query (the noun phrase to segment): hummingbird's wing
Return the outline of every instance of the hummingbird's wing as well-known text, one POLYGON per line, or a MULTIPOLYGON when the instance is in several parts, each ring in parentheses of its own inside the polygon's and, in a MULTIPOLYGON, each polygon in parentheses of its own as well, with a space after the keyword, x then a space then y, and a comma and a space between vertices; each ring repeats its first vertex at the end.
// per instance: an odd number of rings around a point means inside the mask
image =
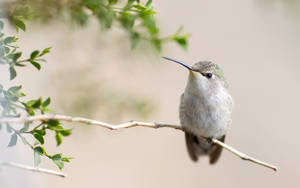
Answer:
POLYGON ((198 160, 197 149, 198 142, 197 137, 192 134, 185 132, 185 136, 187 148, 189 155, 192 161, 196 162, 198 160))
MULTIPOLYGON (((212 147, 215 147, 212 152, 211 154, 210 152, 209 158, 210 158, 209 160, 210 164, 215 164, 218 160, 222 152, 222 147, 216 145, 212 147)), ((225 135, 219 139, 217 139, 223 142, 225 141, 225 135)))

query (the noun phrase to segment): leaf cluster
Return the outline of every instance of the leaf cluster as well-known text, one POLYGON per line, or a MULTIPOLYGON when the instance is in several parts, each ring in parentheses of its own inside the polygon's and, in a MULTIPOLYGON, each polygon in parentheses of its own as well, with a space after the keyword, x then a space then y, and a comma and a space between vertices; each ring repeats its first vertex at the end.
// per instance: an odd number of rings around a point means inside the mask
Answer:
POLYGON ((16 67, 23 67, 27 65, 28 63, 32 65, 37 69, 40 70, 41 68, 41 63, 46 61, 42 57, 46 54, 50 52, 51 47, 46 48, 41 51, 37 50, 33 51, 30 56, 30 57, 22 59, 22 52, 18 50, 18 46, 14 45, 18 40, 18 38, 14 36, 6 36, 3 32, 3 28, 4 24, 3 21, 0 21, 0 64, 4 65, 8 65, 10 74, 10 80, 13 80, 17 75, 16 67))
POLYGON ((39 20, 45 23, 52 19, 61 18, 68 22, 72 22, 82 26, 86 26, 91 18, 97 19, 102 29, 107 30, 115 26, 122 28, 128 35, 131 42, 131 47, 134 48, 139 44, 141 40, 150 44, 159 52, 161 52, 163 43, 168 42, 174 42, 185 49, 187 48, 188 34, 182 34, 182 29, 178 30, 175 34, 169 36, 163 37, 160 35, 160 31, 155 16, 157 12, 154 8, 152 0, 149 0, 143 4, 140 0, 127 0, 126 2, 119 0, 68 0, 64 1, 50 0, 17 0, 3 5, 4 9, 2 12, 6 12, 7 16, 16 27, 18 29, 26 30, 26 27, 23 20, 39 20))
MULTIPOLYGON (((42 121, 40 124, 36 125, 26 122, 20 129, 16 129, 8 123, 2 124, 0 122, 0 131, 4 125, 5 126, 8 134, 12 134, 8 146, 9 147, 15 146, 20 138, 24 144, 29 146, 34 152, 34 160, 35 165, 40 164, 42 155, 50 159, 61 169, 63 168, 65 162, 70 162, 70 157, 63 157, 61 153, 50 155, 44 147, 46 134, 51 132, 55 134, 55 139, 58 147, 62 143, 63 137, 68 136, 71 134, 72 129, 65 129, 59 121, 53 120, 49 120, 47 121, 42 121), (27 140, 29 136, 35 139, 34 144, 27 140)), ((32 116, 38 114, 43 114, 51 110, 49 107, 51 101, 50 97, 44 100, 41 98, 24 101, 23 99, 26 95, 22 90, 22 86, 13 86, 7 89, 2 85, 0 83, 0 116, 8 118, 16 118, 24 116, 32 116)), ((16 67, 23 67, 29 64, 33 65, 36 69, 41 70, 41 62, 46 62, 43 58, 44 55, 50 52, 50 48, 46 48, 40 51, 38 50, 33 51, 28 58, 22 59, 22 52, 18 50, 20 48, 15 44, 18 38, 14 36, 6 36, 3 32, 4 23, 0 20, 0 65, 8 67, 10 75, 10 81, 17 77, 16 67)))

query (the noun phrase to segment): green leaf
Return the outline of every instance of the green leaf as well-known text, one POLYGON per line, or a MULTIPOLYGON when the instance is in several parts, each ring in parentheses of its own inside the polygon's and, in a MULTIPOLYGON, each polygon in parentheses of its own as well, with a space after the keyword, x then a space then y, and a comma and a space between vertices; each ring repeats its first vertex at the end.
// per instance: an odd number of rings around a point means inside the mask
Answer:
POLYGON ((2 124, 0 122, 0 131, 2 128, 2 124))
POLYGON ((71 133, 72 129, 65 129, 60 131, 59 131, 63 136, 67 136, 71 135, 71 133))
POLYGON ((161 46, 161 40, 157 39, 158 38, 154 38, 153 37, 152 42, 155 48, 158 52, 161 52, 162 47, 161 46))
POLYGON ((25 33, 26 29, 26 26, 22 20, 18 19, 14 19, 14 23, 18 31, 18 28, 22 29, 25 33))
POLYGON ((11 137, 10 141, 8 145, 8 147, 12 147, 12 146, 16 145, 17 141, 17 137, 18 139, 17 134, 13 134, 11 137))
POLYGON ((34 151, 40 154, 40 155, 44 155, 46 152, 44 148, 45 147, 38 146, 34 148, 34 151))
POLYGON ((10 125, 7 123, 6 125, 6 129, 8 133, 12 133, 13 131, 10 125))
POLYGON ((34 108, 39 108, 41 106, 42 100, 40 97, 37 101, 36 99, 35 102, 30 106, 34 108))
POLYGON ((56 137, 57 146, 59 146, 62 142, 62 134, 60 132, 56 131, 56 134, 55 139, 56 137))
POLYGON ((43 107, 47 107, 51 102, 51 98, 49 96, 42 104, 43 107))
POLYGON ((41 149, 36 149, 41 147, 36 147, 34 150, 34 165, 35 167, 39 165, 41 162, 41 156, 43 153, 39 150, 41 149))
POLYGON ((33 131, 43 136, 46 135, 46 131, 43 129, 39 129, 41 130, 35 130, 33 131))
POLYGON ((30 59, 33 60, 37 57, 38 57, 39 51, 40 50, 36 50, 32 52, 30 56, 30 59))
POLYGON ((22 85, 18 86, 14 86, 9 88, 8 91, 9 92, 14 93, 14 94, 21 90, 22 86, 22 85))
POLYGON ((187 49, 187 42, 186 38, 181 37, 179 38, 175 38, 176 42, 182 47, 185 49, 187 49))
POLYGON ((10 75, 10 80, 13 80, 16 76, 17 74, 15 68, 12 66, 11 65, 9 69, 10 75))
POLYGON ((37 133, 34 133, 34 137, 42 144, 44 144, 44 139, 42 135, 37 133))
POLYGON ((30 61, 31 64, 39 70, 41 69, 41 66, 38 62, 34 61, 30 61))
POLYGON ((61 160, 64 162, 70 162, 70 159, 72 159, 72 157, 63 157, 61 160))
POLYGON ((62 161, 62 154, 60 153, 58 154, 56 154, 51 157, 51 158, 58 167, 60 169, 62 169, 64 167, 64 163, 62 161))
POLYGON ((152 4, 152 0, 148 0, 146 4, 145 5, 146 7, 150 7, 152 4))
POLYGON ((2 29, 3 31, 4 25, 3 21, 0 21, 0 32, 2 29))
POLYGON ((56 154, 51 157, 53 161, 54 160, 61 160, 62 156, 62 155, 63 154, 59 153, 57 154, 56 154))
POLYGON ((14 53, 12 56, 12 60, 15 62, 22 56, 22 52, 16 52, 18 53, 14 53))
POLYGON ((59 131, 57 132, 64 130, 64 129, 61 125, 53 126, 48 125, 47 129, 54 130, 55 131, 59 131))
POLYGON ((39 56, 40 57, 50 52, 50 51, 52 47, 47 47, 49 48, 45 48, 41 53, 39 56))
POLYGON ((15 42, 19 39, 15 37, 6 37, 3 42, 5 43, 3 44, 7 44, 15 42))
POLYGON ((53 160, 56 165, 57 165, 60 170, 63 169, 64 165, 64 163, 60 160, 53 160))
POLYGON ((35 112, 33 108, 29 107, 26 108, 26 109, 29 115, 31 116, 35 115, 35 112))
POLYGON ((138 4, 136 5, 133 6, 133 7, 141 11, 143 11, 147 9, 148 8, 142 5, 138 4))
POLYGON ((50 126, 54 126, 53 127, 60 125, 60 122, 57 120, 49 120, 45 122, 50 126))
POLYGON ((140 40, 140 36, 139 33, 135 32, 134 32, 130 35, 131 39, 131 47, 132 49, 136 48, 136 47, 138 44, 140 40))
POLYGON ((116 4, 118 1, 119 0, 108 0, 109 4, 112 5, 116 4))

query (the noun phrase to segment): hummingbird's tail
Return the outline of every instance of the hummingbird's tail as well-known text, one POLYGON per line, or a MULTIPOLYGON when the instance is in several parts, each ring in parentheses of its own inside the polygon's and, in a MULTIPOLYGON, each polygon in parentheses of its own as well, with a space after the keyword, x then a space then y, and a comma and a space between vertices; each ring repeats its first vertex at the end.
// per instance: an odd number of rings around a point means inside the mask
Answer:
MULTIPOLYGON (((189 155, 192 161, 196 162, 201 155, 209 155, 210 160, 210 164, 215 164, 218 160, 220 156, 222 151, 222 147, 218 146, 208 142, 206 139, 200 138, 190 133, 187 133, 186 131, 185 135, 186 143, 189 155)), ((225 135, 218 139, 219 140, 223 142, 225 141, 225 135)))

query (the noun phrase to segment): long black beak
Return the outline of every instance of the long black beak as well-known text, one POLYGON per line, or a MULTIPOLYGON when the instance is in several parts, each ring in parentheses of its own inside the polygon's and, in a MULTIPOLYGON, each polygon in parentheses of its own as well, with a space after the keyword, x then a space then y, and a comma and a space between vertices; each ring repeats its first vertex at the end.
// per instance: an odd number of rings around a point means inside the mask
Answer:
POLYGON ((194 69, 189 65, 174 59, 168 57, 162 56, 163 58, 168 60, 171 61, 172 61, 179 64, 192 71, 194 71, 194 69))

